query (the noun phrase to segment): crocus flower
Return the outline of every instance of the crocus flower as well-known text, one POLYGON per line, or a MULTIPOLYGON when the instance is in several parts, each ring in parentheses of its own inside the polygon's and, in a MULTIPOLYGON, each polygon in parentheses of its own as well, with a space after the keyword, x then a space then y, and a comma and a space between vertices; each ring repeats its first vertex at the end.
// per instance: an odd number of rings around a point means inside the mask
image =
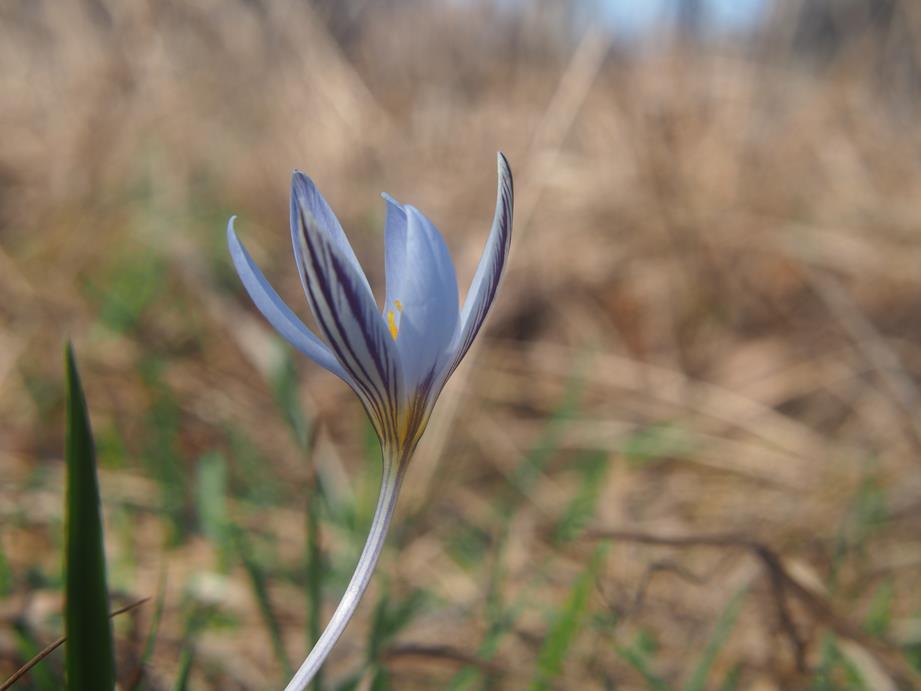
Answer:
POLYGON ((407 464, 426 426, 439 393, 472 344, 492 304, 507 261, 512 229, 513 183, 507 160, 499 153, 497 203, 491 231, 462 308, 459 301, 455 269, 442 236, 431 221, 412 205, 402 205, 386 194, 385 247, 386 298, 381 312, 367 279, 338 220, 310 178, 298 171, 293 174, 290 219, 294 256, 306 297, 325 342, 308 329, 272 288, 237 237, 231 217, 227 228, 228 246, 236 269, 253 302, 281 335, 305 355, 346 382, 359 397, 381 441, 383 465, 380 495, 370 532, 351 581, 329 624, 285 691, 305 690, 344 630, 368 584, 387 532, 407 464))

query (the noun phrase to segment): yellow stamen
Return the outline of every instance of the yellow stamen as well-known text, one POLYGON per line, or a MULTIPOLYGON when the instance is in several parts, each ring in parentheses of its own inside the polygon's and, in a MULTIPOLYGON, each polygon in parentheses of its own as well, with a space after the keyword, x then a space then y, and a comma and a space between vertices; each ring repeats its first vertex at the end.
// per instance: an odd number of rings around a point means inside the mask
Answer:
POLYGON ((394 304, 397 310, 402 313, 403 309, 403 307, 400 301, 398 300, 394 300, 394 304))
POLYGON ((387 322, 390 333, 393 340, 396 341, 398 334, 398 327, 395 320, 395 316, 393 310, 388 310, 387 317, 387 322))

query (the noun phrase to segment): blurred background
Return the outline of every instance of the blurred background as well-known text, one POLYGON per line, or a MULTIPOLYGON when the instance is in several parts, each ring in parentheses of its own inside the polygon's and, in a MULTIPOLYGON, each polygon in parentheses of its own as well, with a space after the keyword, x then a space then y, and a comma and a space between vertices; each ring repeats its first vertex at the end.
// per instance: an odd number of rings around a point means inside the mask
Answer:
MULTIPOLYGON (((361 609, 331 659, 319 689, 921 689, 921 242, 921 6, 911 0, 466 0, 150 2, 13 0, 0 13, 0 681, 62 632, 64 342, 74 339, 97 438, 113 608, 150 596, 145 606, 115 619, 121 689, 279 689, 340 597, 367 531, 379 480, 379 451, 356 397, 338 380, 292 352, 254 309, 231 268, 223 234, 228 216, 268 277, 303 319, 309 316, 289 246, 287 202, 292 168, 308 171, 337 212, 380 297, 383 286, 383 190, 419 207, 440 227, 455 258, 463 296, 487 235, 495 198, 495 151, 506 152, 517 181, 510 271, 478 345, 444 392, 410 472, 385 553, 361 609)), ((14 688, 62 689, 64 657, 59 649, 14 688)))

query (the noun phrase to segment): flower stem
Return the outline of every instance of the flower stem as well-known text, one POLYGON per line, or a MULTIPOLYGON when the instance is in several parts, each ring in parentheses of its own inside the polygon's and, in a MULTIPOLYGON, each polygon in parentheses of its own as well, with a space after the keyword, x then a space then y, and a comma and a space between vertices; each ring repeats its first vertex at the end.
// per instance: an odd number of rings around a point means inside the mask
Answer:
POLYGON ((396 503, 403 475, 404 463, 395 463, 385 451, 379 497, 367 539, 350 582, 326 628, 292 679, 285 688, 285 691, 304 691, 323 664, 352 617, 369 583, 383 546, 396 503))

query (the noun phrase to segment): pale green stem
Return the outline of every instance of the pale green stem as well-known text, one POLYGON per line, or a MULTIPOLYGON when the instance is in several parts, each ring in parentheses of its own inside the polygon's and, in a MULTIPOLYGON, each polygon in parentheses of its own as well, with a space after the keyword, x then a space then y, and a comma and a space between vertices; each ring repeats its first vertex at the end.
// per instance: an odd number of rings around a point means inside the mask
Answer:
POLYGON ((380 494, 367 539, 350 582, 326 628, 293 678, 286 687, 284 691, 304 691, 323 664, 351 619, 369 583, 383 546, 399 493, 405 463, 395 462, 385 451, 382 474, 380 494))

